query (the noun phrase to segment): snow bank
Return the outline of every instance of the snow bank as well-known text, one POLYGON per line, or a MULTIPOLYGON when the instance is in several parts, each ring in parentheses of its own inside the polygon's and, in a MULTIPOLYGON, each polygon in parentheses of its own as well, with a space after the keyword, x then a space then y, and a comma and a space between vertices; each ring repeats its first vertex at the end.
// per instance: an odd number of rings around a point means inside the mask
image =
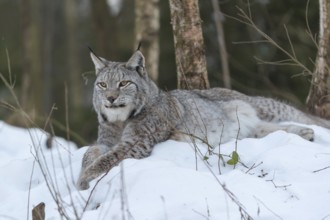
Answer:
MULTIPOLYGON (((235 219, 240 219, 240 210, 228 195, 223 186, 234 194, 235 198, 254 219, 288 219, 297 220, 330 219, 330 167, 330 135, 330 131, 321 127, 311 126, 316 132, 315 142, 308 142, 295 135, 279 131, 260 139, 245 139, 237 142, 237 150, 241 163, 234 167, 230 165, 223 166, 222 161, 219 171, 219 157, 215 155, 208 155, 206 145, 197 145, 202 155, 207 155, 208 159, 204 161, 195 154, 195 148, 191 144, 178 142, 169 140, 156 146, 151 156, 141 160, 127 159, 102 179, 93 181, 89 190, 77 191, 74 184, 78 176, 82 157, 87 147, 76 150, 75 145, 60 138, 54 138, 52 149, 46 149, 47 134, 37 129, 25 129, 15 128, 0 121, 0 219, 26 219, 31 219, 31 209, 41 202, 45 203, 46 219, 60 219, 58 202, 63 213, 73 219, 78 216, 84 219, 120 219, 153 220, 235 219), (35 161, 35 155, 39 155, 39 159, 35 161)), ((220 151, 226 161, 235 148, 235 140, 217 147, 214 152, 220 151)))

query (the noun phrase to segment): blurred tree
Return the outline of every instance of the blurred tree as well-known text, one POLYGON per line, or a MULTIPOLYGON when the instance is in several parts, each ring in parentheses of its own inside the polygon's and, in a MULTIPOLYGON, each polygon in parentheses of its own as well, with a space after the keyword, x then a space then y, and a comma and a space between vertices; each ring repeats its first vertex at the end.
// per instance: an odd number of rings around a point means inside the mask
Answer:
POLYGON ((141 50, 146 58, 146 68, 149 74, 154 81, 158 80, 159 53, 159 25, 160 27, 159 20, 159 0, 135 0, 135 49, 140 42, 142 45, 141 50))
POLYGON ((43 102, 45 112, 50 112, 53 104, 54 99, 54 95, 53 90, 55 85, 53 77, 54 69, 54 56, 53 52, 55 48, 54 47, 56 44, 56 40, 54 36, 55 35, 56 19, 56 15, 58 11, 61 1, 44 0, 42 5, 43 9, 42 8, 43 13, 42 18, 43 16, 43 28, 42 26, 43 34, 43 41, 41 45, 43 47, 42 54, 42 62, 43 70, 42 68, 44 79, 44 87, 43 102))
POLYGON ((34 119, 41 113, 43 112, 43 107, 42 103, 43 99, 42 94, 43 94, 42 71, 41 40, 41 0, 25 0, 21 2, 21 14, 22 30, 23 52, 23 66, 22 68, 23 76, 21 100, 21 104, 24 110, 34 119))
POLYGON ((78 13, 77 15, 78 1, 76 0, 66 0, 65 3, 65 14, 67 26, 67 57, 68 63, 69 85, 68 89, 69 93, 70 103, 70 109, 76 114, 72 114, 74 120, 78 118, 82 104, 82 96, 83 94, 82 89, 82 85, 81 66, 79 60, 79 55, 77 38, 79 31, 77 26, 78 22, 78 13))
POLYGON ((178 88, 185 89, 204 89, 209 88, 209 83, 208 79, 204 44, 200 18, 198 0, 170 0, 171 21, 173 30, 176 60, 178 79, 178 88))
POLYGON ((213 9, 214 11, 214 20, 216 28, 217 33, 217 37, 220 55, 221 64, 222 68, 222 78, 224 83, 224 87, 230 89, 231 87, 231 81, 229 67, 228 58, 225 40, 224 29, 222 24, 223 20, 223 15, 220 9, 219 2, 216 0, 211 0, 213 9))
POLYGON ((117 33, 116 28, 116 21, 115 17, 110 14, 109 7, 106 0, 90 0, 92 16, 94 25, 94 33, 96 40, 96 50, 98 55, 114 60, 116 57, 116 51, 117 51, 116 47, 117 43, 116 38, 117 33))
POLYGON ((316 59, 314 72, 312 78, 310 90, 307 99, 307 103, 308 111, 321 117, 325 118, 330 119, 330 27, 330 0, 319 0, 320 16, 320 22, 318 46, 318 51, 316 59))

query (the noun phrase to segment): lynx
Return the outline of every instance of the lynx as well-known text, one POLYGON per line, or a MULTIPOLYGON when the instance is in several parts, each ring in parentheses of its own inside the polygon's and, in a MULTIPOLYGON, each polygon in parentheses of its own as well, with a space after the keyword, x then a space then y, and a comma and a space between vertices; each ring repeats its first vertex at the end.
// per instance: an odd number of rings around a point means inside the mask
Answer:
POLYGON ((93 96, 93 105, 98 117, 99 126, 97 143, 86 151, 83 158, 81 171, 77 185, 80 189, 89 189, 89 182, 117 165, 125 158, 132 158, 141 159, 149 156, 157 143, 172 139, 180 141, 191 141, 192 137, 198 140, 204 140, 213 145, 223 143, 236 138, 240 139, 250 137, 259 138, 277 130, 282 130, 296 134, 307 140, 313 141, 314 133, 312 129, 295 125, 283 125, 278 122, 292 121, 309 125, 313 124, 330 128, 330 122, 304 113, 289 105, 269 98, 247 96, 238 92, 222 88, 214 88, 206 90, 175 90, 167 92, 163 91, 149 78, 145 68, 145 58, 138 49, 127 62, 114 62, 98 57, 94 53, 90 54, 96 70, 96 78, 93 96))

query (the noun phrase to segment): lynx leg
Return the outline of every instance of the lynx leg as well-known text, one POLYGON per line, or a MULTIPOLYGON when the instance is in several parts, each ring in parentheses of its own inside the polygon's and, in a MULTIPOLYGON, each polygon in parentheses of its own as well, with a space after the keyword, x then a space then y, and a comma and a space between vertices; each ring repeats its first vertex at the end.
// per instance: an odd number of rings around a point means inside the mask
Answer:
POLYGON ((98 158, 110 150, 110 148, 104 145, 97 145, 95 146, 91 146, 86 152, 83 157, 82 163, 82 167, 80 173, 77 183, 77 187, 80 189, 85 189, 89 188, 89 184, 88 183, 85 179, 84 174, 87 168, 98 158))
POLYGON ((110 148, 104 145, 96 145, 89 147, 87 151, 85 153, 82 162, 82 168, 85 168, 91 164, 95 161, 95 159, 104 154, 110 150, 110 148))
POLYGON ((266 122, 263 122, 259 123, 255 130, 254 135, 254 137, 259 138, 263 137, 269 134, 278 130, 284 130, 284 131, 298 135, 303 138, 307 140, 312 141, 314 140, 314 132, 312 129, 296 125, 281 125, 273 123, 266 122))
POLYGON ((296 134, 303 138, 307 140, 312 141, 314 140, 314 130, 310 128, 300 126, 296 125, 289 125, 285 126, 285 131, 296 134))

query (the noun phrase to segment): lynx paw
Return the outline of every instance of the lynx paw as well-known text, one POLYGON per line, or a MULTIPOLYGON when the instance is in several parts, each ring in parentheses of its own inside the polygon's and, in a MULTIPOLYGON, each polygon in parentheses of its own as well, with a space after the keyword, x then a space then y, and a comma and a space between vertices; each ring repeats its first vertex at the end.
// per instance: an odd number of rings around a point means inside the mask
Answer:
POLYGON ((298 135, 303 138, 309 141, 313 141, 314 139, 314 130, 310 128, 293 125, 289 125, 291 126, 288 126, 286 130, 287 130, 287 132, 293 133, 298 135))
POLYGON ((82 170, 80 174, 79 178, 77 182, 77 187, 82 190, 84 190, 89 188, 89 182, 93 180, 99 176, 102 172, 102 170, 98 169, 98 166, 96 166, 100 163, 96 160, 95 162, 86 168, 82 168, 82 170))
POLYGON ((76 185, 79 190, 85 190, 89 188, 89 182, 83 179, 79 178, 79 179, 76 185))
POLYGON ((82 169, 77 182, 76 185, 79 190, 85 190, 89 188, 89 184, 90 180, 92 180, 91 176, 89 175, 88 168, 86 169, 87 168, 83 169, 82 169))
POLYGON ((314 137, 315 135, 313 129, 307 128, 302 128, 297 132, 297 136, 298 135, 303 138, 310 141, 314 141, 314 137))

